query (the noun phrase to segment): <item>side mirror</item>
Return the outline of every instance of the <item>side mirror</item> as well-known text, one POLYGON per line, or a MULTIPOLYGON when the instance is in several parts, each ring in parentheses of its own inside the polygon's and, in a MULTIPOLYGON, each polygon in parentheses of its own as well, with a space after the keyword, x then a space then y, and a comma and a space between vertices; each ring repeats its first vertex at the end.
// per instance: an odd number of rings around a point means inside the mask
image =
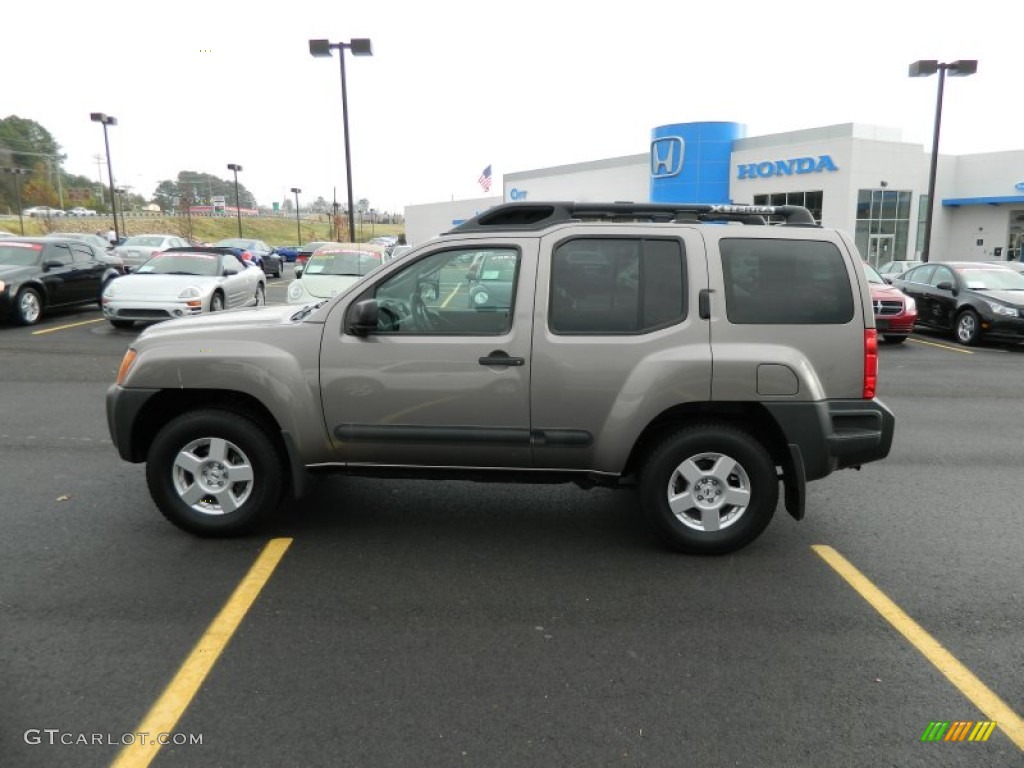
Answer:
POLYGON ((953 291, 954 287, 953 283, 949 281, 944 281, 937 284, 936 288, 940 290, 946 290, 953 291))
POLYGON ((300 279, 303 273, 303 267, 300 265, 296 265, 294 269, 295 279, 300 279))
POLYGON ((226 267, 223 271, 223 275, 225 276, 229 276, 238 274, 238 270, 226 267))
POLYGON ((420 298, 424 301, 436 301, 439 296, 439 285, 438 281, 424 280, 419 280, 417 288, 420 298))
POLYGON ((46 260, 43 264, 44 271, 48 271, 51 269, 59 268, 65 265, 61 262, 56 260, 46 260))
POLYGON ((354 304, 348 313, 348 317, 345 327, 345 332, 357 336, 364 336, 377 329, 379 318, 379 306, 376 299, 365 299, 354 304))

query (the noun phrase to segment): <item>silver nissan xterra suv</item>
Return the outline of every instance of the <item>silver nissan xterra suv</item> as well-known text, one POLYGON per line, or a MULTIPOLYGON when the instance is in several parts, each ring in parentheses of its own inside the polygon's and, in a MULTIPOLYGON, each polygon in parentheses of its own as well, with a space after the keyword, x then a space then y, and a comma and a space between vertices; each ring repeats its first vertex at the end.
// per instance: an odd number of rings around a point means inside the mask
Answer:
POLYGON ((726 553, 752 542, 766 527, 775 512, 782 483, 786 510, 798 521, 805 515, 805 482, 888 456, 894 434, 894 415, 876 398, 877 340, 868 286, 855 244, 846 233, 820 227, 802 207, 550 202, 501 204, 380 267, 337 296, 317 304, 236 310, 152 325, 133 342, 105 399, 110 433, 122 459, 145 464, 148 487, 159 510, 176 526, 199 535, 234 535, 250 530, 288 495, 300 497, 318 472, 516 482, 575 482, 583 486, 635 486, 640 508, 666 543, 685 552, 726 553))

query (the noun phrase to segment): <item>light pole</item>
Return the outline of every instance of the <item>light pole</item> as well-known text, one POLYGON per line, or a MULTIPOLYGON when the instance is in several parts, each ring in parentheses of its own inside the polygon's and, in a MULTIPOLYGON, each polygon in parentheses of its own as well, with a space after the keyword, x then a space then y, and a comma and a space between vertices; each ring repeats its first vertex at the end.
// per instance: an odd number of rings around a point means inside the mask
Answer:
POLYGON ((120 233, 118 229, 117 213, 115 201, 114 180, 110 155, 108 133, 107 128, 111 125, 117 125, 117 118, 102 113, 90 113, 90 117, 92 121, 101 123, 103 126, 106 154, 111 202, 116 242, 120 240, 120 233))
MULTIPOLYGON (((125 219, 123 196, 129 189, 126 187, 117 187, 114 191, 116 192, 121 213, 121 227, 120 231, 127 237, 127 229, 125 219)), ((116 212, 115 214, 115 224, 116 222, 116 212)), ((116 231, 116 225, 115 227, 115 233, 116 231)))
POLYGON ((301 235, 299 209, 299 200, 298 196, 302 191, 300 188, 294 187, 290 191, 295 194, 296 223, 297 229, 297 238, 296 242, 299 247, 302 244, 301 235))
POLYGON ((24 236, 24 226, 21 195, 20 192, 20 177, 32 173, 29 169, 6 167, 3 171, 15 175, 16 191, 16 195, 19 214, 19 220, 21 231, 21 235, 24 236))
POLYGON ((243 170, 242 166, 237 164, 232 163, 227 165, 227 169, 234 171, 234 182, 236 197, 236 210, 238 225, 238 235, 240 239, 242 236, 242 229, 240 209, 240 203, 238 181, 238 172, 243 170))
POLYGON ((977 70, 977 60, 959 60, 949 63, 941 63, 936 60, 919 60, 909 65, 909 77, 926 77, 938 72, 939 76, 929 176, 928 193, 924 239, 921 260, 925 262, 929 261, 932 228, 939 141, 945 77, 947 73, 952 77, 974 75, 977 70))
POLYGON ((367 38, 355 38, 347 43, 331 43, 325 39, 309 40, 309 50, 311 55, 315 57, 331 57, 331 50, 339 50, 343 115, 343 127, 346 165, 348 206, 349 236, 351 240, 355 242, 354 213, 351 162, 349 138, 347 98, 347 91, 345 69, 345 50, 349 48, 354 56, 372 55, 372 49, 371 40, 367 38))

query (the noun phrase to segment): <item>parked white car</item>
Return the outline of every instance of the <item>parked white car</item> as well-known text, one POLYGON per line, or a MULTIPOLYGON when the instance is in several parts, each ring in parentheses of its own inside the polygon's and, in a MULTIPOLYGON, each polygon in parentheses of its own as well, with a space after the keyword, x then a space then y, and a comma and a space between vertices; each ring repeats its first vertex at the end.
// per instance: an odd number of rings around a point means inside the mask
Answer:
POLYGON ((260 306, 265 304, 266 277, 262 270, 248 268, 231 249, 210 247, 202 248, 189 247, 169 250, 156 255, 132 273, 112 280, 104 290, 101 301, 105 318, 116 328, 130 328, 135 321, 152 322, 247 306, 260 306))
POLYGON ((288 288, 288 304, 307 304, 329 298, 344 290, 381 265, 385 259, 385 247, 379 244, 367 243, 330 243, 315 250, 305 265, 296 267, 296 278, 288 288))
POLYGON ((172 235, 162 234, 144 234, 130 237, 122 244, 113 249, 113 253, 122 259, 126 267, 133 269, 145 263, 151 256, 171 248, 189 247, 190 243, 183 238, 172 235))
POLYGON ((70 209, 66 212, 68 216, 76 216, 93 217, 97 216, 96 211, 82 207, 75 207, 70 209))

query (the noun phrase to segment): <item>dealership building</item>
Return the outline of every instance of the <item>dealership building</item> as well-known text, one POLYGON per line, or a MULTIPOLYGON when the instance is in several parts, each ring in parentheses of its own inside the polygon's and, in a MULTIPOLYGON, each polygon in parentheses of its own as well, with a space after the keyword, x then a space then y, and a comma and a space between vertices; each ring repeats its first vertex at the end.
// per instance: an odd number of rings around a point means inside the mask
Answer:
MULTIPOLYGON (((728 122, 698 122, 654 127, 644 153, 507 174, 502 178, 502 195, 406 207, 406 235, 410 244, 418 244, 501 202, 577 201, 581 202, 722 203, 769 205, 795 204, 807 207, 820 224, 852 232, 863 257, 879 266, 893 259, 917 259, 922 249, 927 211, 930 153, 923 145, 902 142, 899 130, 851 123, 748 138, 743 124, 728 122)), ((1021 260, 1024 249, 1024 150, 938 157, 930 252, 931 260, 1021 260)))

